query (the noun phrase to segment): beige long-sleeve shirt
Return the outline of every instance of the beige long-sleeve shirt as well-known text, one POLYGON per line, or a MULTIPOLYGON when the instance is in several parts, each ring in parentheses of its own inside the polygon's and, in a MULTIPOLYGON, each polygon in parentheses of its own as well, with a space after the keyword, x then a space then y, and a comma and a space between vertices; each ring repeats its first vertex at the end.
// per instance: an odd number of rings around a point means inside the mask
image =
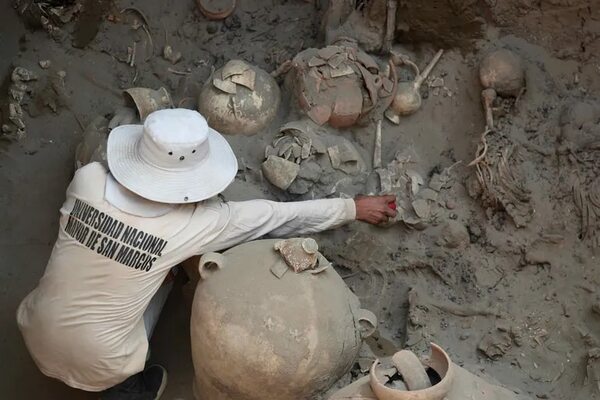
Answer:
POLYGON ((353 200, 334 199, 284 203, 261 200, 241 202, 222 202, 215 199, 195 204, 177 205, 161 215, 150 217, 143 217, 124 212, 106 200, 105 189, 108 173, 100 163, 92 163, 77 171, 66 193, 66 200, 61 209, 59 234, 44 274, 38 285, 22 302, 17 313, 17 321, 31 355, 42 372, 73 387, 89 391, 100 391, 115 385, 143 369, 148 345, 142 316, 152 297, 159 288, 170 268, 191 256, 224 249, 265 235, 283 236, 309 234, 338 226, 355 219, 355 206, 353 200))

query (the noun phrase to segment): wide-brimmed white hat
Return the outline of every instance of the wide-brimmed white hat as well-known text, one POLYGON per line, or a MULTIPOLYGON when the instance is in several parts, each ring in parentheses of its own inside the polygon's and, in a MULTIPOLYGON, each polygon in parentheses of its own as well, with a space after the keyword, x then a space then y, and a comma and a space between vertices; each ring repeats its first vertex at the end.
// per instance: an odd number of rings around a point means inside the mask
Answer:
POLYGON ((166 109, 153 112, 146 119, 143 125, 124 125, 113 129, 109 136, 107 146, 107 159, 110 171, 118 182, 133 192, 149 200, 166 203, 187 203, 200 201, 214 196, 223 191, 233 180, 237 172, 237 161, 233 151, 223 136, 209 127, 204 117, 196 111, 185 109, 166 109))

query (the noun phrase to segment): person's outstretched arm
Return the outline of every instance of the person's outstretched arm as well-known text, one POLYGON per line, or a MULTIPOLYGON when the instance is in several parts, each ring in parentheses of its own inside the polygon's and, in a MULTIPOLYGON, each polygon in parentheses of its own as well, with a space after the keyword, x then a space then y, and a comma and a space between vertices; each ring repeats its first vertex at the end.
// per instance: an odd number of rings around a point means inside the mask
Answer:
POLYGON ((221 230, 202 247, 201 252, 222 250, 240 243, 256 239, 265 235, 280 237, 302 235, 319 232, 340 226, 355 220, 364 221, 373 224, 387 222, 390 217, 395 217, 396 211, 388 205, 395 201, 395 196, 362 196, 355 199, 327 199, 293 202, 277 202, 265 200, 255 200, 240 202, 230 202, 222 203, 207 207, 219 207, 219 213, 223 218, 220 224, 221 230))

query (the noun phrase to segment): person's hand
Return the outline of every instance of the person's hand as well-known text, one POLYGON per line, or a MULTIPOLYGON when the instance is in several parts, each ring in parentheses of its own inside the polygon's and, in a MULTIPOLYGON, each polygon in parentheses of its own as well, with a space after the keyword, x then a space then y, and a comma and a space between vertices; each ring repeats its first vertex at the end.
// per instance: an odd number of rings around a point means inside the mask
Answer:
POLYGON ((375 225, 388 222, 389 218, 393 218, 397 215, 396 208, 396 195, 384 195, 382 196, 358 196, 354 199, 356 207, 356 219, 362 221, 375 225))

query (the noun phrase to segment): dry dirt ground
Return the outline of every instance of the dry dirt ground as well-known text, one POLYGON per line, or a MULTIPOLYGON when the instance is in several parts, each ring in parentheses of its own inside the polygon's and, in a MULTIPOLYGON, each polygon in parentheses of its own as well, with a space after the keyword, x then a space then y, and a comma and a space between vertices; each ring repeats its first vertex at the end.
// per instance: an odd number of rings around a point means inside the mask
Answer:
MULTIPOLYGON (((440 45, 449 46, 432 76, 443 79, 443 90, 425 86, 423 108, 397 125, 383 122, 383 159, 386 164, 400 151, 412 155, 412 168, 427 182, 432 175, 446 171, 449 179, 434 203, 433 216, 421 231, 397 225, 385 229, 357 223, 316 237, 322 248, 361 299, 380 319, 379 331, 364 355, 388 355, 405 346, 421 353, 431 340, 445 348, 456 363, 531 397, 554 399, 587 399, 600 397, 600 304, 599 253, 600 200, 600 58, 600 8, 591 1, 497 1, 464 1, 402 2, 406 24, 416 28, 398 37, 403 41, 396 46, 424 66, 440 45), (526 70, 527 92, 498 121, 498 129, 488 138, 492 158, 506 153, 509 179, 526 201, 505 201, 505 210, 478 196, 471 161, 485 123, 480 101, 479 61, 488 50, 505 47, 521 56, 526 70), (439 5, 469 18, 469 44, 448 33, 461 28, 434 16, 439 5)), ((1 397, 8 399, 91 399, 97 396, 72 389, 42 375, 29 357, 15 323, 15 308, 41 277, 57 233, 58 211, 73 170, 74 150, 82 135, 82 128, 99 115, 110 114, 123 102, 119 91, 130 86, 166 87, 180 106, 195 107, 198 88, 214 68, 233 58, 242 58, 270 71, 305 47, 324 45, 318 34, 321 10, 302 0, 241 2, 234 14, 223 22, 208 22, 197 10, 193 1, 146 1, 120 0, 108 6, 97 22, 92 14, 84 25, 67 24, 54 40, 44 31, 27 28, 7 0, 0 2, 0 74, 3 78, 0 103, 5 102, 9 74, 15 66, 24 66, 40 76, 25 116, 26 136, 21 140, 0 143, 0 311, 1 397), (43 90, 46 80, 57 71, 66 71, 64 96, 57 100, 43 90), (150 53, 145 32, 131 28, 137 13, 119 11, 133 5, 144 12, 155 49, 150 53), (166 43, 184 55, 174 66, 160 56, 166 43), (140 47, 135 68, 121 62, 134 42, 140 47), (39 60, 51 60, 50 69, 41 69, 39 60), (57 103, 56 112, 46 105, 57 103)), ((166 306, 151 343, 153 360, 164 365, 170 372, 166 399, 191 399, 192 368, 189 339, 189 303, 181 278, 166 306)), ((266 132, 250 137, 227 137, 246 168, 225 196, 231 199, 262 197, 284 200, 292 199, 259 178, 264 149, 288 117, 290 101, 285 95, 279 117, 266 132)), ((375 123, 338 132, 356 144, 370 166, 375 123)), ((351 196, 361 192, 360 185, 349 185, 342 193, 351 196)), ((342 382, 360 373, 358 366, 342 382)), ((500 188, 507 176, 493 182, 500 188)))

